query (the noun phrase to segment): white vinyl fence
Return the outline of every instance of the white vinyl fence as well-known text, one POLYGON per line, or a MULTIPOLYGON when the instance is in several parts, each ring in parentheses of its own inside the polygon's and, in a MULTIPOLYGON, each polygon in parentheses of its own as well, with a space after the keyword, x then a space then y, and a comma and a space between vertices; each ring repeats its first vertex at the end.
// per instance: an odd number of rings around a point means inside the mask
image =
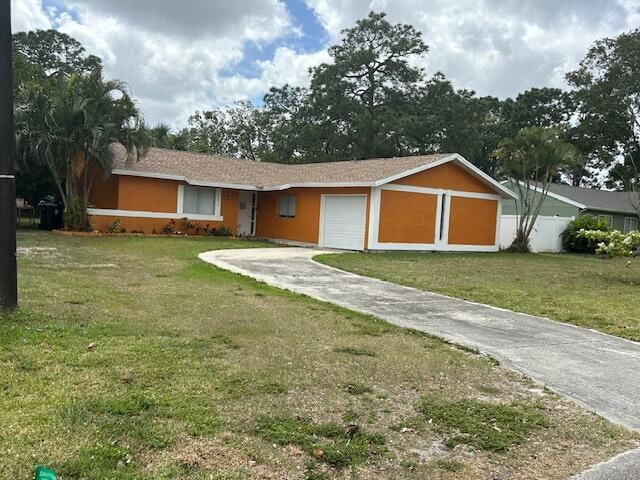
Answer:
MULTIPOLYGON (((568 223, 574 219, 574 217, 544 216, 539 216, 536 221, 535 225, 530 238, 530 245, 533 252, 552 252, 556 253, 562 251, 562 245, 561 234, 565 230, 568 223)), ((501 219, 500 234, 500 248, 504 249, 509 247, 515 237, 517 222, 517 215, 502 215, 501 219)))

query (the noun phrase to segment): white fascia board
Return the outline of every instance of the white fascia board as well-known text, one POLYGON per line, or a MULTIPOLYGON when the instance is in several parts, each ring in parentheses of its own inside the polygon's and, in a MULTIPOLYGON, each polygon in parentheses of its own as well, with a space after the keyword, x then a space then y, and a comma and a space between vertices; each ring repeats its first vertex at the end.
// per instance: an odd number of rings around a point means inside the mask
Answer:
POLYGON ((113 169, 111 173, 116 175, 141 177, 181 181, 194 186, 212 187, 256 191, 261 189, 254 185, 236 184, 221 182, 213 182, 196 180, 192 180, 184 176, 167 174, 136 171, 124 169, 113 169))
POLYGON ((333 188, 356 187, 368 188, 374 186, 374 182, 317 182, 313 183, 292 183, 280 185, 274 185, 257 187, 258 190, 263 191, 280 191, 295 188, 333 188))
MULTIPOLYGON (((561 195, 554 193, 550 191, 547 191, 547 196, 551 197, 581 209, 591 208, 576 201, 570 199, 561 195)), ((538 193, 542 193, 544 191, 540 188, 535 186, 531 186, 530 188, 538 193)), ((517 180, 517 183, 524 187, 524 182, 517 180)))
POLYGON ((115 175, 141 177, 172 180, 184 182, 194 186, 212 187, 254 191, 280 191, 295 188, 318 188, 365 187, 373 186, 373 182, 325 182, 303 183, 290 183, 278 185, 261 186, 244 184, 238 184, 222 182, 213 182, 190 179, 184 176, 167 174, 136 171, 124 169, 113 169, 111 173, 115 175))

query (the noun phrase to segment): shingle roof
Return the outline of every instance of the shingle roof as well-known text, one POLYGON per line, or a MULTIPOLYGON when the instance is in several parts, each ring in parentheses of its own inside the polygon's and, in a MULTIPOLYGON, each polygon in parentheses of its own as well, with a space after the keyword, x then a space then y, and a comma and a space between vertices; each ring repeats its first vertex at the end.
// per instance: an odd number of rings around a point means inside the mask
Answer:
MULTIPOLYGON (((252 187, 265 190, 287 188, 291 186, 314 186, 318 184, 330 186, 343 186, 347 184, 370 185, 427 165, 452 155, 446 154, 426 155, 363 160, 289 165, 254 161, 228 157, 157 148, 152 148, 147 155, 138 162, 128 163, 125 150, 121 145, 115 145, 116 158, 113 168, 113 174, 179 179, 196 184, 213 184, 217 186, 252 187)), ((498 191, 503 189, 492 180, 483 179, 491 183, 498 191)))
POLYGON ((554 183, 549 186, 550 192, 567 198, 584 205, 590 209, 626 213, 636 213, 636 207, 633 203, 640 204, 640 198, 637 193, 629 192, 610 191, 576 187, 565 184, 554 183))

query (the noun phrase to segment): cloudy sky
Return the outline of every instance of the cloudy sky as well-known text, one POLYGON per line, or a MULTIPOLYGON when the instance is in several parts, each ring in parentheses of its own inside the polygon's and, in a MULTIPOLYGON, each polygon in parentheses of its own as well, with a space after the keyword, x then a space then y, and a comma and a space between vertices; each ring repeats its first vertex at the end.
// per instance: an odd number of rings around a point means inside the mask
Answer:
POLYGON ((412 23, 422 34, 431 51, 421 62, 429 75, 441 70, 460 88, 471 88, 480 94, 507 97, 534 86, 563 86, 563 74, 575 66, 593 41, 604 36, 611 36, 640 26, 640 0, 370 0, 59 0, 12 0, 14 31, 53 27, 76 38, 91 52, 103 58, 107 76, 128 81, 151 124, 162 121, 179 128, 194 110, 225 105, 239 99, 258 101, 270 86, 284 84, 307 85, 309 67, 328 60, 325 48, 340 39, 340 31, 373 10, 386 12, 391 22, 412 23))

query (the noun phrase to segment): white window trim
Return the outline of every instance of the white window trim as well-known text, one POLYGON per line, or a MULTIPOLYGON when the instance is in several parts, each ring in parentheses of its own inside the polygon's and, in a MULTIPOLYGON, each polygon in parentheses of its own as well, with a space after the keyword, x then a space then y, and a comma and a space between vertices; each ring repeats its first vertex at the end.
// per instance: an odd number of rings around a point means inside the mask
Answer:
POLYGON ((476 252, 499 252, 500 236, 500 222, 502 211, 502 196, 495 194, 476 192, 470 192, 393 184, 387 184, 379 187, 371 187, 371 195, 369 217, 369 233, 367 245, 368 250, 398 250, 476 252), (436 195, 437 199, 434 234, 434 243, 405 243, 379 242, 379 227, 382 190, 389 190, 423 194, 436 195), (449 244, 448 239, 452 197, 462 197, 497 201, 495 243, 492 245, 471 245, 449 244), (444 208, 444 218, 442 238, 440 240, 440 217, 438 213, 444 208))
POLYGON ((625 217, 623 226, 624 232, 624 233, 628 233, 632 231, 638 230, 640 224, 640 220, 636 217, 625 217), (631 220, 635 222, 635 228, 628 230, 627 229, 627 220, 631 220))
POLYGON ((221 214, 221 204, 222 190, 219 188, 197 186, 200 188, 214 188, 214 215, 187 213, 184 212, 184 189, 185 185, 178 185, 177 204, 176 213, 170 218, 186 218, 190 220, 200 220, 219 221, 223 221, 223 217, 221 214))
POLYGON ((278 216, 279 218, 292 219, 296 217, 297 211, 297 201, 296 194, 292 193, 282 193, 278 195, 277 202, 278 216), (281 205, 281 201, 284 197, 288 197, 287 204, 287 212, 288 214, 290 198, 293 198, 294 208, 293 215, 281 215, 280 212, 281 205))
POLYGON ((599 223, 601 219, 604 219, 607 224, 608 227, 613 227, 613 215, 599 214, 598 213, 597 219, 599 223))

